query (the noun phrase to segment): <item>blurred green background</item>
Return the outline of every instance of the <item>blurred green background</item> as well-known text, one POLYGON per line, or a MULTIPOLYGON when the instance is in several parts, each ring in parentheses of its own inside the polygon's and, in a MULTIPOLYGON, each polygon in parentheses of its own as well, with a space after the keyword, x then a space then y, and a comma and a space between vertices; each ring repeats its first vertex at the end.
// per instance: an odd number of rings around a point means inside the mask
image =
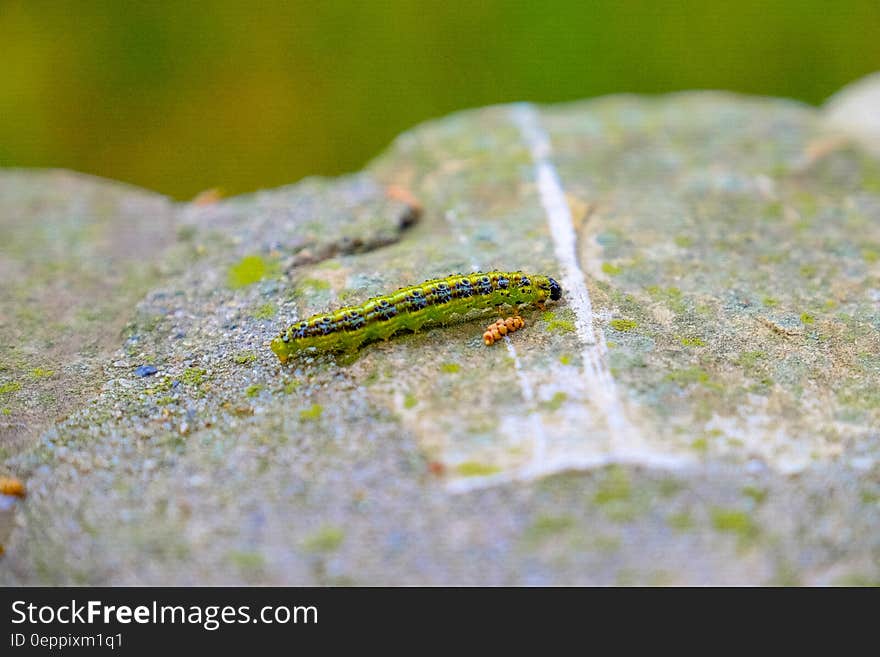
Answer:
POLYGON ((69 168, 128 181, 186 199, 211 186, 230 194, 287 183, 312 174, 335 174, 359 168, 402 131, 426 119, 463 108, 516 100, 552 102, 622 91, 652 93, 691 88, 724 88, 748 93, 787 96, 816 104, 848 82, 880 67, 880 0, 841 2, 802 0, 719 2, 702 1, 646 2, 636 0, 563 2, 373 0, 361 2, 165 2, 0 0, 0 165, 69 168))

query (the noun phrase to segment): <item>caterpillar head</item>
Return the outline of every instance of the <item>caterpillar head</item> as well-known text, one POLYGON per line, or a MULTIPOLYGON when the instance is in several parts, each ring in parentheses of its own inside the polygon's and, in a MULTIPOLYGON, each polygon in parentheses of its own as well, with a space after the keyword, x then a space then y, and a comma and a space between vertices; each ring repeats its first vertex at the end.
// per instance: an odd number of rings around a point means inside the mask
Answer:
POLYGON ((543 301, 549 298, 551 301, 558 301, 562 295, 562 289, 558 282, 553 278, 542 276, 534 276, 532 279, 535 283, 538 289, 537 301, 543 301))

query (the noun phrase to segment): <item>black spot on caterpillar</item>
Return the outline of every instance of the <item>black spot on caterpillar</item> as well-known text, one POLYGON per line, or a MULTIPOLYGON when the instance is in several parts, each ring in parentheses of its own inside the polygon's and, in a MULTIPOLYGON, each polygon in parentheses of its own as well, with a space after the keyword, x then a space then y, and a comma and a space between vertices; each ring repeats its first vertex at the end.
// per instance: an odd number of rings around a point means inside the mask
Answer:
POLYGON ((517 307, 526 304, 542 305, 547 299, 554 301, 561 299, 562 289, 554 279, 543 275, 528 275, 520 271, 512 272, 493 271, 453 275, 400 289, 391 294, 372 298, 360 305, 341 308, 333 312, 318 314, 289 326, 271 341, 271 348, 283 364, 297 352, 312 348, 322 351, 351 350, 370 340, 387 339, 398 331, 405 329, 417 331, 427 323, 448 323, 454 315, 464 316, 471 311, 505 305, 517 307))

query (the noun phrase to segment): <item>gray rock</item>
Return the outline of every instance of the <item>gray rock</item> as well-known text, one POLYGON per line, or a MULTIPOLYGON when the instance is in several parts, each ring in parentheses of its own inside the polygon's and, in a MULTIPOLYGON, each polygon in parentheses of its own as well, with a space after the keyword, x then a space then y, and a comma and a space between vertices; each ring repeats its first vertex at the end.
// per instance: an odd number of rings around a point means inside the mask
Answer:
POLYGON ((1 297, 4 370, 0 372, 2 422, 25 428, 4 442, 6 471, 28 482, 0 576, 7 584, 648 584, 875 583, 880 580, 880 166, 852 133, 843 134, 818 110, 789 101, 701 92, 654 98, 619 96, 553 107, 499 106, 457 114, 407 132, 361 175, 314 181, 206 205, 174 204, 145 192, 60 174, 13 172, 0 175, 0 218, 15 214, 19 233, 1 271, 16 284, 1 297), (556 276, 566 289, 561 303, 522 311, 527 327, 488 349, 480 338, 492 315, 368 345, 355 354, 306 356, 282 367, 266 343, 291 321, 431 277, 490 267, 556 276), (59 258, 72 282, 64 308, 101 308, 97 323, 58 321, 74 347, 45 345, 60 328, 45 319, 58 297, 42 292, 59 258), (111 272, 146 266, 150 274, 118 279, 120 294, 86 283, 98 252, 111 272), (46 379, 77 388, 71 397, 39 400, 46 379), (114 241, 116 224, 140 234, 132 257, 114 241), (388 185, 407 190, 424 206, 420 222, 404 194, 386 195, 388 185), (135 367, 155 365, 155 375, 138 378, 135 367), (68 246, 51 254, 40 240, 68 246), (32 374, 59 362, 52 377, 32 374))

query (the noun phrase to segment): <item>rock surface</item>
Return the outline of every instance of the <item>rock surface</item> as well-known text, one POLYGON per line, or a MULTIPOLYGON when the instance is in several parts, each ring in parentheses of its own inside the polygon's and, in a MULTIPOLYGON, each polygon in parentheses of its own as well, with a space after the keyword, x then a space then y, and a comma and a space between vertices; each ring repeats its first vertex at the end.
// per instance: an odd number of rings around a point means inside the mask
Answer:
POLYGON ((880 568, 880 164, 858 140, 835 132, 822 111, 789 101, 702 92, 650 98, 620 96, 540 109, 521 104, 458 113, 405 134, 361 175, 314 181, 208 204, 173 204, 154 194, 66 173, 0 173, 0 220, 12 236, 2 248, 0 400, 4 473, 25 479, 29 497, 13 506, 16 521, 0 571, 5 584, 644 584, 877 583, 880 568), (559 305, 524 310, 525 328, 488 349, 480 337, 493 315, 368 345, 355 354, 315 355, 282 367, 266 345, 282 326, 302 317, 428 278, 481 268, 523 269, 560 278, 566 293, 559 305), (424 208, 419 221, 402 188, 424 208))

